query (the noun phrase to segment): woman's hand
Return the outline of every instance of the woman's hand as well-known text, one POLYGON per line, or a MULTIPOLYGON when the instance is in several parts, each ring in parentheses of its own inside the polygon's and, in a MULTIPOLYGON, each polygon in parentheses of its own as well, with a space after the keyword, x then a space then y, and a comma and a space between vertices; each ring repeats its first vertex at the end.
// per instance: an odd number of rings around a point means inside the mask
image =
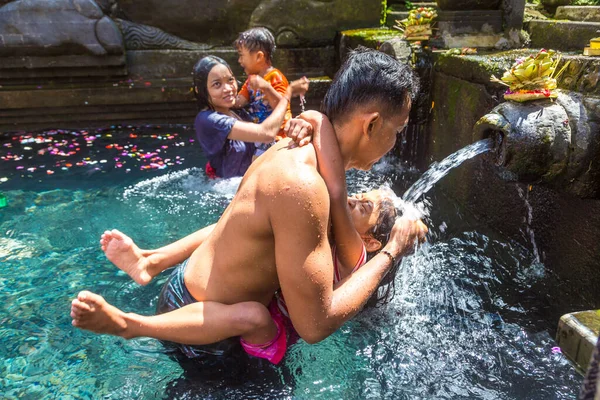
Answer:
POLYGON ((301 147, 310 143, 312 139, 313 132, 313 128, 312 124, 307 121, 303 119, 298 118, 294 118, 289 120, 284 127, 284 131, 287 137, 291 138, 293 141, 289 147, 292 148, 297 146, 301 147))
POLYGON ((309 80, 306 76, 301 78, 293 81, 289 83, 289 88, 291 91, 291 96, 293 97, 303 95, 308 91, 309 85, 309 80))

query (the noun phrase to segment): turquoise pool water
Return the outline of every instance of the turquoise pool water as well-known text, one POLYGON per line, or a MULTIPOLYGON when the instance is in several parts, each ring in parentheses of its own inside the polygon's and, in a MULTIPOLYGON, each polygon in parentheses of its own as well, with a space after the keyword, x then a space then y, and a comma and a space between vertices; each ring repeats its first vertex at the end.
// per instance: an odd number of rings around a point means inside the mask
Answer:
MULTIPOLYGON (((0 136, 0 187, 10 203, 0 211, 0 397, 11 399, 133 399, 183 399, 284 398, 315 399, 575 399, 582 379, 557 349, 552 336, 557 321, 543 319, 539 311, 551 303, 552 290, 542 292, 538 289, 556 284, 529 250, 478 225, 434 189, 428 197, 432 237, 430 243, 404 262, 396 278, 396 295, 389 306, 366 310, 328 339, 312 347, 302 342, 293 345, 279 368, 257 362, 235 363, 222 370, 185 369, 165 354, 161 345, 152 339, 125 340, 109 336, 98 336, 71 328, 69 313, 70 300, 82 289, 91 289, 122 309, 151 314, 166 273, 144 288, 137 285, 107 261, 97 244, 102 231, 116 227, 136 239, 142 247, 157 247, 215 221, 231 199, 239 180, 207 182, 201 168, 205 162, 187 127, 123 127, 91 132, 53 132, 22 138, 0 136)), ((358 192, 390 180, 399 195, 419 176, 408 170, 397 171, 393 161, 379 164, 372 173, 349 173, 350 192, 358 192)))

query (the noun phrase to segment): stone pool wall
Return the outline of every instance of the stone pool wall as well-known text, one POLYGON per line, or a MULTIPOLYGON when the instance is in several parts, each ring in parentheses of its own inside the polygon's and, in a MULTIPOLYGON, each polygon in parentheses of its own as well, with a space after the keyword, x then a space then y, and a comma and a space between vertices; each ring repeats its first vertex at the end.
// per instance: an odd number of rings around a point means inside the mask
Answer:
MULTIPOLYGON (((518 184, 506 178, 490 159, 483 156, 457 169, 439 183, 443 190, 474 214, 478 220, 531 249, 536 248, 548 274, 556 274, 561 282, 560 295, 555 297, 556 304, 549 304, 546 312, 557 320, 563 314, 574 311, 571 307, 575 304, 592 307, 600 302, 600 245, 597 240, 600 236, 600 198, 598 190, 600 184, 592 162, 589 166, 590 184, 594 188, 583 196, 565 186, 558 187, 545 183, 518 184)), ((501 53, 485 56, 439 56, 435 67, 432 97, 434 101, 425 163, 436 161, 473 142, 472 131, 477 120, 502 101, 503 88, 489 82, 491 74, 499 76, 518 54, 501 53)), ((600 119, 597 106, 600 102, 597 84, 586 84, 591 77, 582 71, 592 71, 597 61, 588 59, 574 60, 570 71, 560 82, 561 87, 579 89, 586 97, 592 118, 600 119)), ((598 144, 600 132, 593 132, 589 144, 593 159, 600 159, 598 144)), ((547 288, 531 288, 542 291, 547 288)))

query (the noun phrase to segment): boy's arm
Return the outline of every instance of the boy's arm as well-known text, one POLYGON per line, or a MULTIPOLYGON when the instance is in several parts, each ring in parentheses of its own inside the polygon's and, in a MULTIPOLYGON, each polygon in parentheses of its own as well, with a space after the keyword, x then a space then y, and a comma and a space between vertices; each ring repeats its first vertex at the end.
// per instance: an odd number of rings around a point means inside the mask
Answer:
POLYGON ((247 79, 238 93, 236 97, 236 100, 234 108, 242 108, 246 106, 249 102, 250 94, 249 96, 248 85, 248 79, 247 79))
POLYGON ((264 97, 273 109, 279 103, 281 99, 285 97, 287 92, 287 87, 285 87, 283 91, 279 92, 272 86, 270 82, 257 75, 251 75, 248 79, 248 85, 251 89, 255 90, 260 90, 264 97))
MULTIPOLYGON (((308 90, 309 82, 307 78, 302 78, 292 82, 288 88, 285 97, 281 97, 270 115, 264 121, 259 124, 241 121, 236 121, 233 126, 228 136, 229 139, 236 140, 240 140, 246 142, 259 142, 268 143, 274 141, 276 136, 279 131, 286 112, 289 101, 293 96, 303 94, 308 90)), ((259 79, 265 80, 259 77, 259 79)))
POLYGON ((298 116, 313 125, 313 142, 316 152, 319 172, 326 184, 331 204, 331 212, 334 237, 338 258, 341 264, 340 273, 342 278, 350 274, 363 252, 363 241, 360 235, 356 230, 348 209, 348 204, 345 174, 345 169, 333 127, 326 116, 316 111, 308 111, 298 116))
MULTIPOLYGON (((344 279, 334 290, 332 281, 333 275, 333 265, 327 232, 329 217, 328 208, 329 204, 327 190, 323 181, 316 171, 298 168, 293 171, 280 171, 278 182, 283 185, 277 195, 277 206, 273 206, 270 211, 270 220, 275 240, 275 252, 277 272, 280 284, 293 325, 303 339, 309 343, 315 343, 327 337, 358 312, 375 291, 381 280, 393 265, 390 258, 382 252, 378 254, 356 272, 344 279)), ((392 231, 391 238, 384 248, 396 259, 411 249, 415 239, 421 237, 426 229, 420 222, 405 219, 396 223, 392 231)))

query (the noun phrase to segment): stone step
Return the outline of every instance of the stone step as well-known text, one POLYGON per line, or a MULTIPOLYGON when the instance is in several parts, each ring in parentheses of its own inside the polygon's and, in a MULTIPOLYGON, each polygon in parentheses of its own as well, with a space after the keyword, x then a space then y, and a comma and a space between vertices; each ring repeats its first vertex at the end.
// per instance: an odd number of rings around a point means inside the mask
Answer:
POLYGON ((600 332, 600 310, 593 310, 573 313, 564 315, 560 318, 557 334, 557 341, 563 354, 569 358, 577 367, 580 372, 584 373, 587 369, 600 332))
POLYGON ((588 46, 590 39, 600 36, 600 22, 582 22, 568 21, 546 20, 533 20, 526 23, 526 30, 530 33, 531 39, 531 47, 536 48, 547 48, 566 51, 570 50, 583 52, 584 47, 588 46))
POLYGON ((564 20, 578 21, 583 22, 600 22, 600 6, 562 6, 558 7, 555 15, 555 19, 564 20))

